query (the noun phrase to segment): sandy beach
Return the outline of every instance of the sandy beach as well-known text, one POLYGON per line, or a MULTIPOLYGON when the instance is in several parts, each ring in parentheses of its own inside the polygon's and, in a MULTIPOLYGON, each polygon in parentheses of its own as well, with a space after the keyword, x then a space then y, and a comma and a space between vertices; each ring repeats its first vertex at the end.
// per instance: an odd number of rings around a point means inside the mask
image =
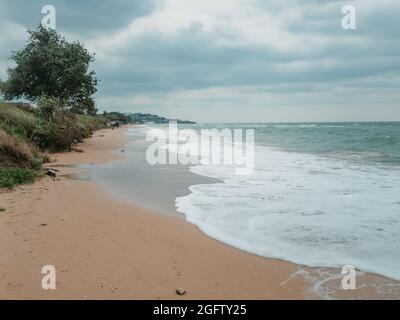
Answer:
POLYGON ((81 164, 99 164, 124 159, 123 147, 128 142, 124 135, 128 127, 113 130, 108 129, 95 132, 94 136, 77 146, 74 152, 51 154, 52 162, 45 166, 57 170, 57 178, 43 177, 33 184, 20 186, 0 192, 0 205, 6 210, 0 213, 0 299, 290 299, 351 298, 399 298, 400 286, 396 281, 368 273, 360 273, 357 278, 357 290, 340 290, 342 276, 339 269, 309 268, 279 260, 262 258, 230 247, 208 237, 180 216, 149 211, 113 195, 99 183, 74 179, 81 170, 75 167, 81 164), (44 290, 40 284, 44 275, 40 272, 45 264, 56 267, 56 290, 44 290), (186 292, 183 296, 176 293, 176 288, 183 288, 186 292))
POLYGON ((316 298, 306 281, 300 277, 291 277, 298 267, 286 262, 264 259, 229 247, 207 237, 194 226, 187 223, 182 219, 151 212, 113 198, 100 186, 92 182, 70 179, 69 175, 78 171, 70 166, 85 163, 100 163, 124 158, 120 150, 126 142, 123 137, 126 127, 116 130, 104 130, 96 132, 94 136, 77 147, 84 152, 72 152, 51 155, 54 161, 47 166, 59 169, 57 179, 45 177, 33 184, 17 187, 10 191, 3 191, 0 195, 0 204, 7 210, 0 213, 0 299, 245 299, 293 299, 316 298), (41 286, 42 275, 41 270, 44 265, 54 265, 57 272, 57 290, 43 290, 41 286), (182 296, 176 294, 177 287, 185 288, 186 294, 182 296))

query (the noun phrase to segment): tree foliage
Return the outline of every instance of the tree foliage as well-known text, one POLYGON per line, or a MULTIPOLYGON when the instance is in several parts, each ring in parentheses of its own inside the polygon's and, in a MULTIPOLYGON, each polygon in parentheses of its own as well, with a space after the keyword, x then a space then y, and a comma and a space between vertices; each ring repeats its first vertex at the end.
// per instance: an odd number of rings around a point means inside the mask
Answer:
POLYGON ((125 124, 126 124, 132 121, 129 115, 123 113, 117 112, 108 112, 104 111, 103 113, 103 117, 110 121, 120 121, 125 124))
POLYGON ((1 84, 1 90, 6 100, 10 100, 16 98, 25 98, 35 102, 42 96, 53 97, 57 99, 77 113, 85 113, 92 114, 96 113, 95 105, 92 96, 97 90, 96 87, 98 81, 94 72, 89 70, 89 65, 94 59, 94 55, 90 54, 79 42, 68 42, 54 30, 48 30, 40 26, 35 30, 29 30, 29 39, 25 47, 18 51, 12 53, 11 58, 15 63, 16 67, 8 69, 8 80, 1 84))

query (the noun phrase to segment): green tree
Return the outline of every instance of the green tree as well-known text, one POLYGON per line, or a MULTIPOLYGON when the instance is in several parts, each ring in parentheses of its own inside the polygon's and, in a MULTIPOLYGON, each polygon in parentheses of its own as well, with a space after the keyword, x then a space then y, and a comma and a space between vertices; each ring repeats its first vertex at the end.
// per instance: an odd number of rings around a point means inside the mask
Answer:
POLYGON ((81 113, 96 114, 96 109, 92 95, 97 91, 96 87, 98 81, 94 72, 89 70, 89 65, 94 59, 94 55, 90 54, 79 42, 68 42, 54 30, 48 30, 40 26, 35 30, 28 30, 29 35, 29 39, 25 47, 18 51, 12 53, 11 58, 15 62, 16 66, 8 69, 8 80, 0 84, 0 88, 5 99, 10 100, 16 98, 24 98, 36 102, 41 96, 54 97, 61 101, 73 111, 77 113, 81 113))

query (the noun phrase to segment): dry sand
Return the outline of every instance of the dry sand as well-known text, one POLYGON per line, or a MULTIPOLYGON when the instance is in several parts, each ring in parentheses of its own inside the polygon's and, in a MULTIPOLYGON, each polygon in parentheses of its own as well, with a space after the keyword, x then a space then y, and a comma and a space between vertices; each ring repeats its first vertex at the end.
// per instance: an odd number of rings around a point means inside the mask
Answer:
POLYGON ((69 166, 84 163, 98 163, 124 158, 120 150, 126 144, 122 134, 127 128, 97 131, 94 136, 78 146, 83 152, 71 152, 52 155, 55 162, 48 165, 59 169, 57 179, 46 177, 31 185, 20 186, 0 194, 0 206, 7 209, 0 213, 0 299, 294 299, 317 298, 303 277, 293 276, 300 266, 281 261, 258 257, 232 248, 207 237, 194 226, 179 218, 152 212, 114 198, 102 187, 92 182, 69 179, 69 175, 78 171, 69 166), (42 275, 41 270, 44 265, 54 265, 57 272, 57 290, 43 290, 41 286, 42 275), (188 292, 181 297, 175 291, 179 286, 188 292))

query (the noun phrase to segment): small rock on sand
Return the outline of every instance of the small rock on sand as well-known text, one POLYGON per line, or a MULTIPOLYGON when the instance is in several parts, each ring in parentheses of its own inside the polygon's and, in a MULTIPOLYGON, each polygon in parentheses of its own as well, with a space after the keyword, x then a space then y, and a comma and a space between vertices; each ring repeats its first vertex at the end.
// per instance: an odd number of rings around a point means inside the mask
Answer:
POLYGON ((176 288, 176 293, 179 295, 184 295, 186 292, 186 290, 182 288, 176 288))

